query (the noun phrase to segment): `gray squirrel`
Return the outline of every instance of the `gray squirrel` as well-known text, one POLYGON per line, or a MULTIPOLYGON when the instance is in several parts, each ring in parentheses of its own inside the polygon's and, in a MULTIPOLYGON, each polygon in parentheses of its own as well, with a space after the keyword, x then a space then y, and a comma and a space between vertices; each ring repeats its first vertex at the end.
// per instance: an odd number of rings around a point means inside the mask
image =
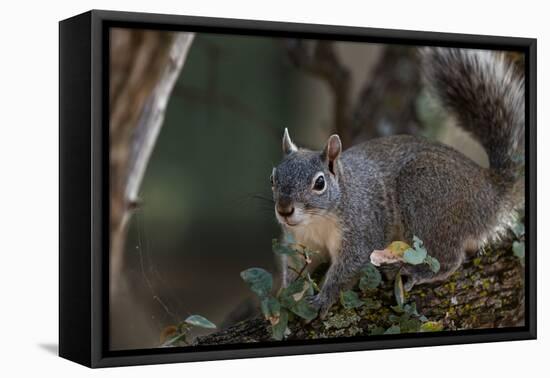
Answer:
MULTIPOLYGON (((319 293, 308 299, 324 318, 341 290, 352 284, 360 271, 368 263, 371 251, 383 249, 396 240, 411 243, 414 234, 422 240, 429 254, 439 260, 441 267, 437 274, 426 265, 403 265, 400 273, 407 278, 405 289, 409 290, 415 285, 444 280, 460 267, 468 251, 477 251, 483 244, 497 236, 509 225, 524 200, 524 184, 517 157, 522 152, 524 137, 524 79, 503 56, 491 51, 442 48, 422 48, 420 52, 426 84, 440 101, 456 118, 460 126, 481 143, 488 155, 490 168, 483 168, 451 147, 421 137, 401 135, 377 138, 342 151, 339 135, 331 135, 322 151, 315 151, 299 148, 293 143, 286 128, 282 143, 284 158, 272 171, 271 180, 276 217, 284 232, 291 234, 297 243, 327 255, 331 262, 319 293)), ((282 286, 288 285, 296 274, 287 265, 291 262, 282 257, 282 286)))

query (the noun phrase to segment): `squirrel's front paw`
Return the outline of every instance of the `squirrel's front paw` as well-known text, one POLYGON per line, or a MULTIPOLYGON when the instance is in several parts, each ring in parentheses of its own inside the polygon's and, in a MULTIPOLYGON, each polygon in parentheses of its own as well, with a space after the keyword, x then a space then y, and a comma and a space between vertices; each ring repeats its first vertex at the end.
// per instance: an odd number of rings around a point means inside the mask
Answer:
POLYGON ((313 296, 311 296, 306 299, 309 305, 315 308, 318 312, 318 316, 320 319, 324 319, 333 303, 333 301, 329 300, 329 299, 322 295, 322 293, 313 296))

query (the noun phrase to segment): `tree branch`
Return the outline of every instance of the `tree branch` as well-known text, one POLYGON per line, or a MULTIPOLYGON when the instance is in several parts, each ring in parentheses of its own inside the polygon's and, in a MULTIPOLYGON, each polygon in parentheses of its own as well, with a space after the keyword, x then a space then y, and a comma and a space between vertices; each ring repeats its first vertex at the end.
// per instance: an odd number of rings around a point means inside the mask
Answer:
POLYGON ((341 138, 344 147, 349 147, 351 143, 350 116, 350 71, 340 61, 334 47, 334 42, 321 40, 323 41, 309 42, 314 44, 313 51, 310 51, 306 42, 302 40, 287 40, 286 45, 289 57, 296 67, 319 78, 327 83, 331 89, 333 102, 333 120, 334 128, 341 138))
POLYGON ((165 110, 173 88, 180 73, 194 37, 193 33, 178 33, 175 38, 169 53, 169 60, 159 80, 148 99, 144 107, 134 133, 134 136, 129 164, 125 194, 127 201, 131 203, 137 201, 138 197, 138 191, 149 159, 164 119, 165 110))
POLYGON ((355 102, 351 97, 351 73, 340 61, 334 47, 334 43, 327 41, 306 42, 302 40, 287 40, 286 45, 288 54, 295 67, 326 82, 331 90, 333 101, 333 130, 340 135, 345 148, 375 137, 393 134, 411 134, 418 133, 419 124, 416 112, 416 103, 421 87, 418 59, 413 49, 407 47, 391 46, 385 47, 382 55, 355 102))
POLYGON ((382 56, 376 65, 371 75, 371 79, 366 82, 352 110, 352 136, 354 144, 363 141, 376 137, 395 134, 417 134, 419 126, 416 110, 416 102, 421 90, 421 84, 418 58, 414 49, 407 47, 400 47, 391 46, 385 47, 382 56))
MULTIPOLYGON (((424 315, 431 321, 439 321, 443 326, 445 331, 464 329, 478 329, 522 326, 524 322, 524 269, 512 252, 512 241, 508 240, 502 244, 486 248, 484 253, 468 261, 449 279, 441 283, 417 286, 406 296, 407 303, 415 303, 420 314, 424 315)), ((322 321, 317 319, 308 324, 296 319, 289 323, 291 334, 288 339, 310 339, 345 336, 368 336, 375 326, 386 329, 395 323, 389 318, 391 314, 400 316, 390 308, 395 304, 392 281, 385 281, 382 286, 368 293, 368 298, 381 302, 379 308, 344 309, 340 304, 333 306, 327 319, 322 321)), ((194 343, 198 345, 217 344, 227 344, 272 341, 268 322, 259 315, 251 319, 240 322, 224 330, 197 338, 194 343)))
POLYGON ((146 167, 162 125, 167 104, 174 85, 181 71, 194 37, 194 33, 176 33, 123 29, 114 29, 111 35, 112 60, 110 68, 110 142, 111 216, 110 282, 112 291, 116 291, 120 284, 124 253, 124 244, 129 220, 138 200, 138 192, 146 167))

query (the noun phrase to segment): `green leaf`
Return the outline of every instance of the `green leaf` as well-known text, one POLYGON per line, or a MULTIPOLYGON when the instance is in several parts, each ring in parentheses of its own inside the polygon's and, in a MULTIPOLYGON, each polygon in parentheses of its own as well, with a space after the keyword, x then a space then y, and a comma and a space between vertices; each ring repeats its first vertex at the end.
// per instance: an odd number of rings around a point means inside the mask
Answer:
POLYGON ((521 259, 523 259, 525 256, 525 246, 524 242, 514 241, 512 247, 514 255, 515 256, 521 259))
POLYGON ((440 264, 438 260, 434 257, 427 255, 424 261, 428 266, 429 264, 430 269, 435 273, 439 272, 440 268, 440 264))
POLYGON ((241 277, 249 286, 252 291, 262 298, 266 296, 271 292, 273 283, 272 275, 263 269, 261 268, 250 268, 240 273, 241 277))
POLYGON ((181 333, 169 339, 162 344, 163 347, 174 346, 178 346, 182 341, 185 345, 186 343, 186 335, 185 333, 181 333))
POLYGON ((298 301, 302 298, 309 287, 309 283, 304 280, 301 278, 291 283, 285 288, 281 290, 279 297, 282 305, 289 308, 293 306, 298 301))
POLYGON ((378 326, 376 326, 369 331, 369 335, 380 335, 384 334, 385 330, 385 328, 378 326))
POLYGON ((273 239, 272 242, 272 248, 273 252, 279 255, 294 255, 298 252, 289 245, 280 243, 279 243, 277 239, 273 239))
POLYGON ((402 241, 393 241, 386 249, 396 256, 401 257, 402 257, 405 251, 411 248, 408 244, 402 241))
POLYGON ((405 294, 402 279, 401 274, 398 272, 395 278, 394 285, 394 293, 397 303, 397 307, 398 305, 401 309, 402 308, 405 301, 405 294))
POLYGON ((281 305, 277 299, 271 296, 262 299, 261 304, 261 309, 265 319, 269 321, 273 325, 277 324, 280 320, 281 305))
MULTIPOLYGON (((395 312, 399 314, 403 314, 405 312, 404 308, 400 305, 394 305, 389 307, 395 312)), ((391 314, 390 316, 392 316, 391 314)))
POLYGON ((412 248, 405 251, 403 257, 405 262, 413 265, 417 265, 423 263, 427 255, 427 253, 426 249, 422 248, 418 249, 412 249, 412 248))
POLYGON ((361 307, 364 303, 363 301, 359 299, 359 297, 357 293, 351 290, 346 290, 348 291, 342 291, 340 294, 340 301, 344 308, 349 309, 361 307))
POLYGON ((314 282, 309 273, 306 274, 306 279, 308 283, 308 288, 306 292, 307 295, 310 296, 314 295, 314 291, 316 290, 319 292, 320 290, 316 283, 314 282))
POLYGON ((514 234, 518 239, 525 235, 525 228, 524 224, 520 221, 518 221, 512 226, 512 230, 514 234))
POLYGON ((405 304, 403 308, 404 312, 407 314, 411 316, 419 316, 419 314, 416 307, 416 303, 414 302, 411 304, 405 304))
POLYGON ((409 317, 407 316, 409 315, 404 314, 403 309, 400 313, 404 315, 399 316, 393 315, 395 314, 391 314, 388 316, 388 320, 393 323, 399 323, 401 319, 401 316, 409 317))
POLYGON ((199 315, 192 315, 185 319, 185 323, 198 327, 210 329, 215 329, 216 325, 204 317, 199 315))
POLYGON ((374 289, 378 287, 382 280, 381 274, 375 266, 369 263, 366 267, 362 269, 362 275, 360 279, 359 285, 360 291, 365 291, 369 289, 374 289))
POLYGON ((400 334, 401 332, 401 330, 399 326, 397 325, 393 325, 387 329, 384 333, 385 334, 400 334))
POLYGON ((274 325, 272 325, 272 336, 274 339, 279 341, 283 339, 287 328, 288 320, 288 311, 283 308, 280 312, 280 317, 278 322, 274 325))
POLYGON ((415 250, 425 249, 424 248, 423 241, 418 237, 415 235, 413 235, 413 246, 415 250))
POLYGON ((441 323, 433 321, 425 321, 420 327, 420 331, 423 332, 434 332, 441 331, 443 330, 443 326, 441 323))
POLYGON ((364 302, 364 303, 363 307, 367 309, 377 309, 381 308, 382 305, 380 301, 374 300, 371 298, 367 298, 363 300, 364 302))
POLYGON ((407 318, 405 319, 401 319, 400 323, 399 324, 401 333, 405 333, 418 332, 422 324, 420 320, 413 318, 407 318))
POLYGON ((523 241, 519 242, 518 241, 514 241, 512 247, 514 256, 516 256, 519 260, 522 266, 524 266, 525 262, 525 245, 523 241))
POLYGON ((305 298, 293 304, 289 309, 291 311, 298 316, 306 320, 312 320, 316 318, 317 316, 317 310, 307 302, 305 298))

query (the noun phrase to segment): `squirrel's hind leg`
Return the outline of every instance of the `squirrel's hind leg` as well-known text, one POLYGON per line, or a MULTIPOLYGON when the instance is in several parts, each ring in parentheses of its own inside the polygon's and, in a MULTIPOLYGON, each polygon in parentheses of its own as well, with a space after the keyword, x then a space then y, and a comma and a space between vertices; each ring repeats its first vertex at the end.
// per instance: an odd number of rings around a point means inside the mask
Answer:
POLYGON ((425 264, 413 265, 406 264, 401 269, 401 274, 407 277, 404 287, 405 291, 409 291, 416 285, 441 281, 445 280, 450 276, 461 266, 465 252, 458 249, 447 254, 446 255, 453 258, 447 258, 440 256, 439 260, 440 264, 440 268, 437 273, 433 272, 429 266, 425 264))

